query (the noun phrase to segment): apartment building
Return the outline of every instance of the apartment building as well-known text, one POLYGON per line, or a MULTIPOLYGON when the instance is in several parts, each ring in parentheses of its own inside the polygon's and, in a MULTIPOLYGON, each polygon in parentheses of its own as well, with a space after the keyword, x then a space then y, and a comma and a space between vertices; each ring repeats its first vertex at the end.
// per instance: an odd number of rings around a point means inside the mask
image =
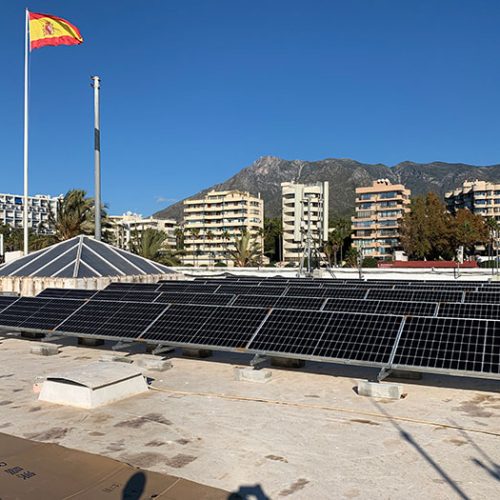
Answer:
POLYGON ((112 234, 114 244, 120 248, 130 250, 130 241, 135 237, 147 229, 152 229, 165 232, 167 236, 165 242, 165 246, 172 249, 176 247, 176 237, 175 230, 178 226, 175 220, 167 219, 158 219, 151 217, 145 218, 138 214, 128 212, 122 215, 112 215, 108 217, 110 223, 110 227, 105 229, 112 234))
POLYGON ((300 184, 292 182, 281 183, 282 191, 283 253, 282 258, 284 262, 294 262, 298 264, 303 257, 310 225, 310 232, 313 248, 319 249, 328 238, 329 183, 325 181, 312 184, 300 184))
POLYGON ((466 181, 458 188, 445 194, 445 201, 448 209, 451 213, 455 213, 459 209, 466 208, 476 214, 481 215, 486 218, 493 218, 500 222, 500 184, 491 183, 486 181, 475 180, 473 181, 466 181))
MULTIPOLYGON (((62 196, 54 197, 47 195, 28 196, 28 227, 43 234, 48 234, 52 231, 49 225, 50 213, 56 218, 57 212, 57 205, 62 196)), ((23 227, 24 197, 20 195, 0 193, 0 223, 19 229, 23 227)))
POLYGON ((392 184, 386 179, 380 179, 373 182, 371 186, 356 188, 355 214, 352 218, 353 244, 361 253, 363 257, 373 257, 378 259, 389 260, 393 258, 394 251, 400 247, 399 227, 404 214, 410 211, 410 201, 411 191, 401 184, 392 184))
POLYGON ((263 243, 264 211, 263 201, 260 196, 256 197, 247 192, 234 190, 230 191, 210 191, 203 198, 184 201, 184 254, 183 263, 198 266, 206 265, 210 266, 219 263, 232 267, 233 261, 230 252, 235 249, 235 243, 242 234, 246 232, 251 235, 250 245, 258 244, 260 249, 260 257, 263 257, 263 243))

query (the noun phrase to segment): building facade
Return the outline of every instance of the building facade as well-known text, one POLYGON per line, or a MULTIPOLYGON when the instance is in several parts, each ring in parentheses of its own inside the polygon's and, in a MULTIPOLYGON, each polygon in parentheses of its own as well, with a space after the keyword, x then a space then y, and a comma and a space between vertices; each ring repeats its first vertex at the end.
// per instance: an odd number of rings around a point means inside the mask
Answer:
MULTIPOLYGON (((62 196, 54 197, 47 195, 28 196, 28 227, 33 230, 43 234, 49 234, 53 231, 49 225, 51 213, 55 220, 57 216, 57 205, 62 196)), ((19 229, 23 227, 24 197, 21 195, 8 194, 2 193, 0 196, 0 223, 19 229)))
POLYGON ((500 222, 500 184, 491 183, 486 181, 475 180, 473 181, 466 181, 458 188, 445 194, 445 201, 448 209, 451 213, 455 213, 459 209, 466 208, 475 214, 481 215, 486 218, 493 218, 500 222))
POLYGON ((404 214, 410 211, 410 201, 411 191, 401 184, 392 184, 386 179, 380 179, 373 182, 371 186, 356 188, 355 214, 352 218, 353 246, 358 249, 363 257, 373 257, 378 259, 389 260, 393 258, 394 252, 400 248, 399 228, 404 214))
POLYGON ((232 251, 236 248, 235 243, 245 232, 251 236, 250 246, 258 245, 261 260, 263 256, 263 244, 264 210, 263 201, 260 196, 256 197, 247 192, 233 190, 231 191, 210 191, 203 198, 184 201, 184 253, 183 260, 184 264, 199 266, 205 265, 210 266, 220 263, 229 266, 233 265, 232 251))
POLYGON ((329 183, 325 181, 312 184, 300 184, 292 182, 281 183, 282 191, 282 220, 283 230, 282 261, 289 263, 300 263, 305 251, 309 233, 312 243, 312 247, 319 250, 328 237, 329 183))
POLYGON ((130 250, 130 244, 132 239, 138 236, 140 237, 141 233, 147 229, 152 229, 165 232, 167 236, 164 247, 172 249, 176 248, 176 235, 175 231, 178 225, 175 220, 167 219, 158 219, 151 217, 145 218, 138 214, 128 212, 119 216, 109 216, 110 227, 105 229, 111 233, 114 244, 118 247, 123 249, 130 250))

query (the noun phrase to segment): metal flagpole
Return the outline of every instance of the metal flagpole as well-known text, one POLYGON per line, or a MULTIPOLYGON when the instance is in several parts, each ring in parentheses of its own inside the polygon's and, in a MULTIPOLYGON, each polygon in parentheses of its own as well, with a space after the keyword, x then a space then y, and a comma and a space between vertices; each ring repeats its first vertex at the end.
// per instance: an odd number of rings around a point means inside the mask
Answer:
POLYGON ((101 240, 101 190, 100 167, 100 106, 99 98, 100 80, 98 76, 91 77, 93 82, 92 85, 94 89, 94 160, 95 190, 94 197, 95 219, 95 239, 99 241, 101 240))
POLYGON ((24 255, 27 255, 29 251, 28 244, 28 72, 29 38, 29 12, 26 8, 25 17, 25 50, 24 73, 24 195, 23 202, 24 206, 23 215, 24 245, 24 255))

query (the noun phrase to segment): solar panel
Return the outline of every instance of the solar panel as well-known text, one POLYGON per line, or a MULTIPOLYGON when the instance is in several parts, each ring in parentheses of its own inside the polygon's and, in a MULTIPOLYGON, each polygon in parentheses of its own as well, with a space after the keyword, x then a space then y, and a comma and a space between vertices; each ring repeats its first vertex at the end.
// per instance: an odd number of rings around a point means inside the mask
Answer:
POLYGON ((189 285, 185 283, 180 283, 173 282, 169 283, 163 283, 158 287, 157 291, 164 292, 170 292, 174 291, 181 292, 185 290, 189 285))
POLYGON ((480 303, 443 303, 439 305, 438 316, 443 317, 476 318, 474 319, 496 319, 500 320, 500 304, 480 303))
POLYGON ((56 298, 52 299, 43 299, 47 304, 40 308, 18 325, 17 327, 35 330, 52 330, 74 312, 85 304, 85 300, 61 299, 56 298))
POLYGON ((40 309, 48 304, 48 300, 46 299, 35 297, 22 297, 5 309, 0 314, 0 325, 7 326, 17 327, 40 309))
POLYGON ((55 299, 32 297, 23 297, 14 302, 0 313, 0 325, 5 326, 9 326, 18 328, 22 327, 32 329, 51 330, 65 318, 84 303, 84 301, 78 300, 55 299))
POLYGON ((262 286, 242 285, 233 284, 229 285, 221 285, 217 292, 218 293, 232 294, 239 295, 247 294, 272 295, 281 295, 285 291, 286 287, 282 286, 262 286))
POLYGON ((251 339, 254 333, 260 325, 268 313, 268 309, 260 308, 230 307, 218 307, 198 331, 191 341, 195 344, 206 345, 228 348, 244 348, 251 339))
POLYGON ((382 290, 370 289, 368 292, 367 298, 372 299, 386 300, 405 301, 443 302, 461 302, 463 294, 461 291, 432 291, 410 290, 382 290))
POLYGON ((380 301, 374 300, 353 299, 333 298, 329 298, 325 305, 323 309, 325 311, 350 312, 358 312, 375 313, 380 301))
POLYGON ((237 306, 260 307, 269 308, 274 306, 279 298, 279 296, 257 295, 252 295, 237 295, 235 300, 232 305, 237 306))
POLYGON ((146 291, 154 291, 158 288, 159 284, 157 283, 140 283, 112 282, 104 289, 111 291, 115 290, 146 291))
POLYGON ((37 297, 50 298, 72 298, 77 299, 79 298, 84 299, 92 297, 96 292, 96 290, 90 290, 53 288, 47 288, 37 295, 37 297))
POLYGON ((109 301, 103 301, 93 300, 87 302, 83 307, 59 325, 56 329, 57 331, 89 335, 95 335, 100 326, 106 321, 121 307, 126 304, 109 301))
POLYGON ((168 303, 200 304, 207 305, 228 305, 233 299, 235 295, 223 294, 191 293, 179 292, 181 293, 171 292, 163 292, 155 302, 168 303))
POLYGON ((10 296, 0 295, 0 311, 4 309, 19 299, 19 297, 15 296, 10 296))
POLYGON ((487 330, 489 322, 484 320, 453 318, 407 317, 394 358, 393 366, 401 366, 479 372, 483 371, 483 356, 487 330))
POLYGON ((399 316, 380 315, 376 314, 332 313, 332 317, 314 352, 315 356, 380 364, 388 363, 403 317, 399 316))
POLYGON ((141 291, 137 291, 133 290, 102 290, 98 292, 93 296, 93 300, 106 301, 129 301, 148 302, 152 302, 156 300, 161 294, 160 292, 141 291))
POLYGON ((209 284, 195 284, 193 285, 189 285, 183 290, 184 292, 201 293, 212 293, 216 292, 220 285, 216 284, 215 285, 209 284))
POLYGON ((215 312, 217 306, 200 306, 185 304, 173 304, 164 313, 141 337, 141 339, 169 343, 190 343, 197 332, 215 312))
POLYGON ((415 302, 393 301, 378 301, 378 306, 376 310, 378 314, 408 315, 421 316, 434 316, 438 303, 436 302, 415 302))
POLYGON ((336 288, 338 289, 332 288, 327 288, 322 296, 326 297, 330 297, 334 298, 336 297, 343 298, 362 299, 366 296, 367 290, 363 289, 354 289, 350 288, 346 289, 336 288))
POLYGON ((496 291, 492 292, 488 291, 482 291, 478 292, 465 292, 464 302, 471 303, 492 303, 492 304, 496 303, 500 304, 500 291, 496 292, 496 291))
POLYGON ((138 338, 145 330, 168 306, 164 304, 152 303, 147 303, 127 302, 117 308, 110 318, 97 328, 94 335, 127 338, 138 338))
POLYGON ((278 299, 274 306, 274 307, 284 309, 291 309, 314 310, 319 311, 322 307, 326 299, 314 297, 289 297, 285 296, 278 299))
POLYGON ((291 310, 273 309, 271 313, 258 333, 255 338, 248 346, 249 349, 284 354, 307 355, 312 355, 331 318, 331 314, 313 311, 297 311, 291 310))
POLYGON ((286 292, 286 296, 315 297, 323 297, 324 293, 325 293, 325 289, 321 288, 315 289, 317 288, 303 287, 290 287, 286 292))

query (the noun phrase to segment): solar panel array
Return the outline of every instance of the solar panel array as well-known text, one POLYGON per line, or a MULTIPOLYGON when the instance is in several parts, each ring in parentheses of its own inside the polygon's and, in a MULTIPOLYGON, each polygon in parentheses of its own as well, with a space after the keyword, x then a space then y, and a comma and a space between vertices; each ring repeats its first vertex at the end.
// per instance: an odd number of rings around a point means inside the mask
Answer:
POLYGON ((46 289, 36 298, 20 298, 0 296, 0 327, 20 330, 55 331, 63 334, 135 341, 178 346, 192 346, 329 361, 422 371, 432 371, 497 377, 500 373, 500 286, 496 283, 474 282, 436 282, 331 280, 241 277, 233 278, 159 282, 154 284, 114 283, 101 291, 58 289, 46 289))

